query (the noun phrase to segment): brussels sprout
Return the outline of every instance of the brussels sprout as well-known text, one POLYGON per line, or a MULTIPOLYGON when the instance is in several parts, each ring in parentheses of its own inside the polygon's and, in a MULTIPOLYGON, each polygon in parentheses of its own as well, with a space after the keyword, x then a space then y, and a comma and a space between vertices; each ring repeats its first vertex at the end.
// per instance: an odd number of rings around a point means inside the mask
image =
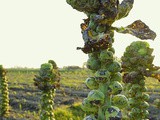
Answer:
POLYGON ((113 61, 113 52, 105 50, 103 50, 102 52, 101 50, 100 56, 100 60, 105 63, 105 62, 112 61, 113 61))
POLYGON ((139 83, 140 86, 145 86, 145 81, 144 80, 140 80, 139 83))
POLYGON ((121 66, 119 62, 115 61, 113 61, 113 62, 105 67, 107 70, 113 73, 120 72, 121 70, 121 66))
POLYGON ((52 71, 53 67, 51 63, 44 63, 46 64, 42 64, 40 69, 39 73, 42 78, 46 80, 50 80, 49 79, 52 74, 52 71))
POLYGON ((140 119, 140 116, 139 115, 141 114, 141 110, 138 108, 132 108, 131 110, 131 114, 135 116, 132 118, 137 117, 139 116, 140 119))
POLYGON ((147 54, 147 50, 144 48, 142 48, 138 50, 138 54, 142 56, 145 56, 147 54))
POLYGON ((134 41, 136 42, 132 42, 130 46, 131 47, 134 49, 139 50, 141 48, 146 48, 150 47, 149 43, 142 41, 134 41))
POLYGON ((95 23, 92 19, 92 21, 89 21, 89 28, 92 28, 90 29, 95 30, 97 26, 96 21, 95 23))
MULTIPOLYGON (((138 70, 138 67, 144 67, 145 71, 148 67, 148 69, 152 68, 152 61, 153 63, 154 56, 151 56, 151 55, 153 51, 153 49, 149 48, 149 47, 148 43, 140 41, 132 43, 128 48, 127 46, 127 48, 122 60, 124 63, 127 62, 127 58, 129 62, 130 60, 130 66, 128 68, 130 67, 130 70, 133 71, 133 69, 138 70), (131 53, 133 54, 130 54, 131 53)), ((123 65, 122 66, 123 68, 123 65)))
POLYGON ((149 111, 147 110, 143 110, 142 114, 142 118, 144 118, 144 119, 149 117, 149 111))
POLYGON ((93 89, 98 89, 99 85, 96 81, 94 77, 91 77, 87 78, 85 82, 88 88, 92 90, 93 89))
POLYGON ((149 105, 147 102, 143 101, 144 102, 141 102, 140 106, 142 109, 146 109, 150 106, 149 105))
POLYGON ((44 70, 49 71, 53 69, 53 67, 51 63, 44 63, 43 65, 42 63, 40 70, 44 70))
POLYGON ((111 51, 114 55, 115 53, 115 49, 112 47, 107 49, 109 50, 107 51, 111 51))
POLYGON ((93 70, 98 70, 101 66, 101 62, 95 58, 93 57, 92 57, 88 59, 87 64, 87 68, 93 70))
POLYGON ((135 64, 138 60, 140 58, 136 57, 133 57, 129 59, 130 64, 135 64))
POLYGON ((133 84, 129 83, 127 85, 126 83, 124 89, 128 92, 130 89, 132 85, 133 84))
POLYGON ((92 52, 94 53, 89 53, 88 56, 89 58, 93 58, 98 59, 99 55, 99 52, 92 52))
POLYGON ((98 34, 98 33, 93 30, 90 30, 90 35, 91 39, 93 39, 97 38, 98 34))
POLYGON ((137 114, 131 112, 130 111, 128 115, 130 119, 131 119, 135 118, 137 114))
POLYGON ((114 95, 119 94, 122 92, 123 86, 121 85, 122 84, 117 81, 113 81, 113 83, 112 81, 108 88, 109 92, 110 93, 114 95))
POLYGON ((102 25, 98 25, 96 29, 97 34, 98 33, 101 33, 106 31, 106 26, 102 25))
POLYGON ((93 19, 95 18, 97 14, 95 13, 91 13, 89 17, 91 20, 95 20, 93 19))
POLYGON ((122 80, 122 76, 120 72, 118 72, 111 75, 111 81, 116 81, 121 82, 122 80))
POLYGON ((83 111, 95 112, 95 114, 98 110, 98 107, 97 107, 92 104, 91 103, 87 98, 85 98, 82 103, 81 107, 83 111))
POLYGON ((131 89, 129 89, 128 94, 130 96, 135 96, 136 93, 134 93, 136 92, 131 89))
POLYGON ((106 120, 121 120, 122 118, 122 114, 119 108, 115 106, 112 106, 108 108, 105 112, 105 114, 106 120))
MULTIPOLYGON (((122 67, 124 72, 129 71, 130 71, 131 67, 131 65, 129 61, 122 61, 122 67)), ((133 70, 133 69, 132 68, 132 70, 133 70)))
POLYGON ((138 102, 137 101, 135 98, 129 98, 128 101, 128 105, 132 108, 138 105, 140 103, 138 102))
POLYGON ((134 97, 137 99, 141 99, 142 97, 142 92, 141 91, 137 91, 134 97))
POLYGON ((148 101, 150 97, 147 93, 143 93, 142 96, 142 100, 147 101, 148 101))
MULTIPOLYGON (((145 66, 148 68, 152 68, 152 64, 155 57, 156 56, 144 56, 145 66)), ((142 62, 142 64, 143 64, 143 63, 142 62)))
POLYGON ((141 91, 143 92, 147 92, 147 90, 148 90, 146 86, 142 86, 144 87, 141 87, 141 91))
POLYGON ((141 86, 138 84, 133 84, 131 88, 133 91, 136 91, 141 89, 141 86))
POLYGON ((110 72, 108 70, 104 69, 102 69, 98 70, 95 74, 95 76, 97 81, 104 82, 110 80, 110 72))
POLYGON ((101 92, 97 90, 94 90, 90 91, 87 98, 88 100, 89 101, 94 104, 97 105, 103 104, 104 102, 105 95, 101 92))
POLYGON ((90 115, 88 116, 83 119, 84 120, 97 120, 94 115, 90 115))
POLYGON ((114 96, 113 96, 111 100, 114 106, 116 106, 120 108, 121 109, 127 106, 128 104, 128 99, 123 95, 119 94, 114 96))
POLYGON ((133 108, 132 107, 131 112, 134 113, 138 114, 139 113, 140 114, 141 113, 141 109, 137 108, 133 108))

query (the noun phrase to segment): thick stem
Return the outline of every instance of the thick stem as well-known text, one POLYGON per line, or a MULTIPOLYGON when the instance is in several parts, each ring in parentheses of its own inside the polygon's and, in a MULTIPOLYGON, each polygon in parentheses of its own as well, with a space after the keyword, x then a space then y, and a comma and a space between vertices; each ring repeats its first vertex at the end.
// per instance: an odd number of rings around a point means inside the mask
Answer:
MULTIPOLYGON (((149 106, 149 105, 146 100, 150 98, 147 98, 143 96, 145 92, 144 92, 140 90, 137 91, 139 92, 134 92, 137 94, 135 95, 131 95, 131 98, 137 101, 137 104, 131 106, 131 112, 130 113, 132 118, 130 119, 136 120, 134 119, 140 120, 148 118, 148 114, 149 114, 147 110, 149 106), (139 112, 138 112, 134 110, 139 110, 139 112)), ((141 87, 142 88, 146 87, 145 86, 145 84, 139 84, 141 87)), ((144 80, 140 80, 140 81, 144 83, 144 80)), ((135 85, 137 85, 138 83, 137 84, 133 84, 132 87, 135 85)))
POLYGON ((98 112, 98 120, 105 120, 104 112, 102 108, 103 107, 99 107, 98 112))
POLYGON ((105 83, 100 83, 99 85, 99 89, 98 89, 99 91, 100 89, 101 93, 102 91, 105 96, 105 101, 104 99, 105 102, 103 103, 105 103, 103 107, 105 108, 109 108, 111 105, 110 94, 108 94, 108 89, 109 83, 107 82, 105 83))
POLYGON ((41 101, 41 108, 40 119, 43 120, 55 120, 54 117, 53 109, 54 101, 53 102, 54 98, 54 94, 55 94, 53 90, 51 90, 47 91, 48 92, 44 91, 42 92, 41 101))
POLYGON ((109 96, 108 91, 108 83, 107 82, 105 83, 100 83, 99 86, 98 90, 102 92, 105 96, 104 105, 100 106, 98 110, 98 120, 105 120, 105 110, 111 106, 110 94, 109 96))

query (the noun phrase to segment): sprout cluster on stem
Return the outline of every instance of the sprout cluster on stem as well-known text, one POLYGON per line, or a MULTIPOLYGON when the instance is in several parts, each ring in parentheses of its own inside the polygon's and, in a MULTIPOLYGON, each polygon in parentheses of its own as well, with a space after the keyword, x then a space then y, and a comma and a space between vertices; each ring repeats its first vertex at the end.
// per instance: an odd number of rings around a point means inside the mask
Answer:
POLYGON ((91 90, 88 95, 88 97, 83 100, 82 105, 82 109, 87 112, 90 112, 91 115, 87 116, 84 120, 93 119, 103 120, 118 119, 122 119, 122 115, 120 109, 127 106, 127 99, 124 95, 120 94, 122 92, 123 88, 121 84, 122 77, 120 71, 121 71, 121 67, 120 63, 116 60, 114 55, 115 51, 112 45, 114 41, 114 30, 118 29, 111 26, 115 21, 122 18, 127 16, 133 5, 133 0, 125 0, 121 3, 117 0, 109 0, 111 1, 105 0, 67 0, 67 3, 71 5, 75 9, 79 11, 84 12, 88 17, 81 25, 82 32, 82 36, 84 41, 84 47, 79 47, 76 49, 81 49, 84 53, 88 54, 89 58, 87 61, 87 68, 93 71, 95 75, 86 79, 86 84, 91 90))
POLYGON ((54 118, 54 114, 53 110, 55 93, 57 87, 59 87, 60 75, 58 71, 57 65, 56 64, 53 60, 49 60, 48 63, 46 63, 42 64, 39 72, 39 75, 35 75, 34 82, 35 86, 37 86, 42 92, 40 101, 41 109, 40 116, 40 120, 55 120, 54 118))
POLYGON ((143 119, 147 119, 149 115, 148 109, 149 105, 147 102, 149 99, 149 95, 145 93, 147 90, 146 86, 145 85, 145 77, 147 77, 151 75, 155 69, 154 65, 152 63, 154 59, 154 56, 152 56, 153 49, 148 46, 150 45, 146 42, 138 41, 134 42, 132 42, 131 45, 126 48, 126 52, 125 50, 123 57, 122 55, 122 65, 124 74, 123 79, 124 84, 125 82, 127 96, 129 99, 129 104, 130 110, 129 117, 131 120, 135 120, 135 119, 139 120, 143 119))
POLYGON ((8 84, 8 80, 6 76, 6 70, 2 67, 4 66, 0 65, 0 89, 2 94, 1 99, 1 104, 0 109, 1 107, 0 112, 0 116, 5 117, 7 117, 9 114, 9 95, 8 84))
POLYGON ((84 99, 81 106, 83 110, 91 114, 85 118, 83 119, 86 120, 90 117, 93 119, 93 118, 96 120, 103 120, 118 119, 122 119, 122 115, 120 110, 128 105, 128 100, 124 95, 120 94, 122 92, 123 88, 123 86, 121 84, 122 76, 120 72, 121 71, 121 67, 120 63, 115 60, 114 53, 108 48, 109 49, 98 51, 100 52, 89 53, 89 58, 87 62, 87 67, 94 72, 94 76, 92 76, 86 79, 85 83, 90 90, 91 88, 91 90, 88 95, 87 98, 84 99), (99 64, 96 64, 93 62, 98 61, 99 64))

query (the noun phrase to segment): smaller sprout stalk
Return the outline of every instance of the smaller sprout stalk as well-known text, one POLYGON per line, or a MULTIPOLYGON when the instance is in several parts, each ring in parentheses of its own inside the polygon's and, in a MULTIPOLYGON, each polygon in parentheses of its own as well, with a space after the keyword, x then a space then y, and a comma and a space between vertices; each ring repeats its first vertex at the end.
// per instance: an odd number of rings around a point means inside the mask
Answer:
POLYGON ((8 79, 6 77, 6 70, 2 67, 4 66, 0 65, 0 86, 2 95, 1 98, 1 103, 0 116, 4 117, 8 117, 9 113, 9 98, 8 83, 8 79))
POLYGON ((49 60, 49 62, 47 63, 42 64, 39 72, 39 75, 36 75, 34 79, 34 82, 35 86, 36 86, 42 91, 41 96, 40 103, 41 107, 40 116, 40 120, 55 120, 54 115, 54 111, 53 113, 54 107, 54 100, 56 88, 58 88, 59 87, 60 75, 58 71, 57 65, 56 64, 53 60, 49 60))
POLYGON ((122 65, 124 74, 123 78, 123 82, 124 82, 126 87, 125 88, 126 93, 129 98, 129 106, 130 110, 129 117, 131 120, 138 120, 147 119, 149 115, 148 109, 149 105, 147 102, 149 99, 149 95, 145 93, 147 90, 146 86, 145 85, 145 77, 146 77, 150 76, 155 69, 153 64, 152 63, 154 59, 154 56, 152 56, 153 49, 150 48, 148 43, 147 42, 137 41, 136 42, 132 42, 131 45, 126 48, 126 52, 125 50, 123 57, 122 55, 122 65))

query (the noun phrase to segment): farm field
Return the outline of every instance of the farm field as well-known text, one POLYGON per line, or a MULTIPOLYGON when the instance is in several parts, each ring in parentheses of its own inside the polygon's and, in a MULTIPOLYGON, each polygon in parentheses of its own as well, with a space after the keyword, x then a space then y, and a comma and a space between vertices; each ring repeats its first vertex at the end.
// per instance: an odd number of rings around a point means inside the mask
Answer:
MULTIPOLYGON (((21 69, 17 68, 7 69, 8 73, 7 74, 9 86, 10 110, 10 114, 8 118, 7 119, 3 118, 0 118, 0 120, 39 120, 39 101, 41 92, 34 86, 33 81, 34 75, 38 74, 38 69, 31 69, 23 68, 21 69)), ((86 114, 86 113, 81 110, 80 105, 82 101, 87 95, 89 91, 89 89, 85 86, 84 82, 87 77, 92 76, 92 74, 89 70, 85 69, 73 69, 75 70, 69 69, 60 69, 61 79, 61 88, 56 91, 55 104, 55 116, 56 120, 82 120, 86 114)), ((149 104, 150 104, 149 110, 150 114, 150 120, 160 120, 160 108, 157 107, 154 101, 157 99, 160 99, 160 83, 156 80, 151 78, 147 78, 146 81, 146 86, 148 87, 148 91, 147 91, 150 96, 149 104)), ((122 112, 126 113, 126 110, 122 112)))

